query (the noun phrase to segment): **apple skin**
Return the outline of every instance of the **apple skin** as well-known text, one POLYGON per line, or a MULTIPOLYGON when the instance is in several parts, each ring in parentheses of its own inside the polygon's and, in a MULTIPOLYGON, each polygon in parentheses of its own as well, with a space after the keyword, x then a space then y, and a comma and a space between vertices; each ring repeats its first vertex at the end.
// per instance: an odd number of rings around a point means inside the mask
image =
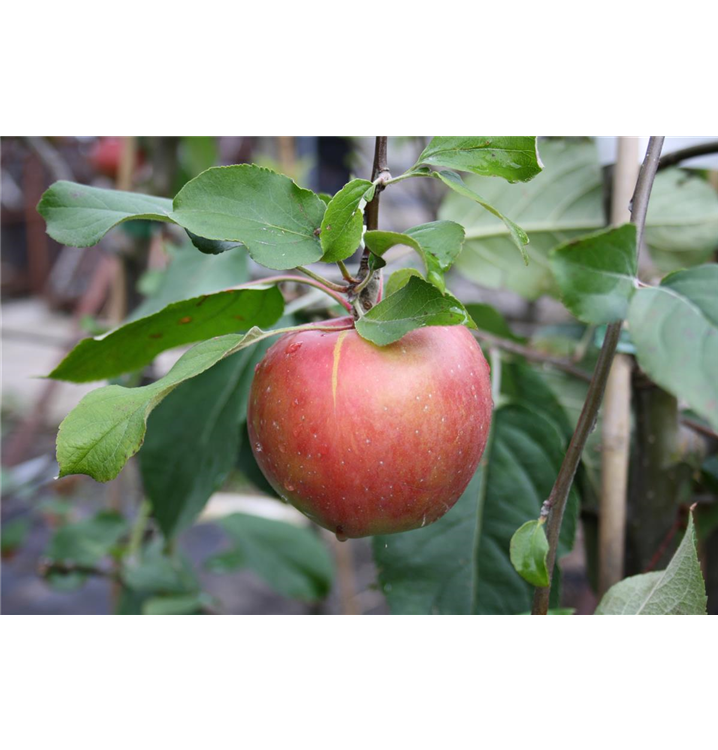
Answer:
POLYGON ((437 520, 453 506, 469 484, 485 448, 491 422, 492 404, 489 366, 473 336, 464 326, 428 327, 412 331, 393 344, 381 348, 361 338, 353 328, 350 317, 331 322, 344 330, 295 332, 280 337, 257 366, 249 397, 248 427, 253 453, 264 475, 279 495, 321 526, 334 532, 341 539, 395 533, 419 528, 437 520))

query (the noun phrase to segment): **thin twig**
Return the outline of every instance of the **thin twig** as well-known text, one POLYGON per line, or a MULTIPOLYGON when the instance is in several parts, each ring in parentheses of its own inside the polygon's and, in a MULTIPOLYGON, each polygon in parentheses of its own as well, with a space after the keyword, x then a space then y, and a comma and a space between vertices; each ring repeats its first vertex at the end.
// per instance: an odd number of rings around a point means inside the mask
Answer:
MULTIPOLYGON (((595 426, 606 383, 623 324, 619 322, 608 326, 605 337, 580 416, 552 490, 542 509, 542 514, 549 514, 546 526, 549 549, 547 559, 548 577, 550 583, 555 565, 560 530, 567 499, 586 443, 595 426)), ((637 227, 637 252, 644 230, 648 203, 657 168, 664 137, 651 137, 639 175, 631 206, 631 220, 637 227)), ((545 615, 549 610, 550 586, 535 589, 532 614, 545 615)))
POLYGON ((485 331, 479 330, 472 330, 473 335, 479 340, 483 341, 492 346, 522 356, 528 360, 550 365, 571 375, 587 382, 591 381, 591 374, 575 365, 571 360, 554 356, 546 353, 523 345, 509 339, 505 339, 485 331))
POLYGON ((297 266, 295 270, 300 272, 320 283, 326 287, 334 291, 342 293, 346 292, 347 287, 339 284, 336 284, 305 267, 301 266, 297 266))
POLYGON ((299 276, 289 275, 280 275, 271 277, 263 278, 231 288, 240 289, 251 285, 268 284, 284 282, 290 282, 307 285, 321 290, 331 297, 348 311, 351 311, 351 307, 348 301, 338 293, 327 287, 321 282, 299 276))
POLYGON ((718 141, 711 141, 681 149, 665 155, 661 158, 658 166, 658 170, 662 170, 680 163, 691 158, 718 153, 718 141))

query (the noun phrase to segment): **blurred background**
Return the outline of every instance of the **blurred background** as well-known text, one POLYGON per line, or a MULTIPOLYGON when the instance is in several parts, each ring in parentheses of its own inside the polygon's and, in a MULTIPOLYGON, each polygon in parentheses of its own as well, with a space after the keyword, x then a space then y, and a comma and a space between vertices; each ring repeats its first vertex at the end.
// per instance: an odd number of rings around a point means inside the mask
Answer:
MULTIPOLYGON (((77 385, 42 379, 82 337, 104 332, 128 318, 148 314, 177 299, 214 291, 268 274, 244 254, 209 256, 198 253, 177 226, 147 222, 127 222, 108 234, 98 246, 83 249, 62 247, 48 236, 36 206, 44 191, 57 179, 171 197, 190 179, 211 166, 249 162, 267 166, 318 192, 335 193, 352 177, 370 177, 374 138, 311 137, 2 138, 2 613, 90 613, 161 611, 227 613, 387 614, 388 610, 377 584, 369 540, 351 540, 343 545, 270 495, 244 442, 236 464, 209 499, 196 523, 180 534, 171 553, 182 561, 162 583, 138 583, 134 592, 118 585, 112 566, 119 537, 138 527, 152 544, 152 521, 137 526, 146 493, 137 456, 115 481, 103 485, 81 475, 58 480, 53 444, 60 421, 97 384, 77 385), (257 559, 232 560, 232 518, 237 512, 289 524, 318 538, 328 554, 313 578, 292 589, 276 570, 276 562, 257 559), (62 549, 83 550, 89 563, 65 570, 53 564, 62 549), (108 513, 119 523, 116 530, 108 529, 108 513)), ((491 246, 475 246, 449 278, 449 288, 464 304, 488 303, 503 313, 516 333, 543 342, 548 352, 562 334, 581 346, 583 333, 541 280, 540 269, 525 284, 523 267, 484 262, 491 246)), ((399 231, 438 218, 455 218, 470 227, 473 205, 449 200, 437 180, 411 180, 382 194, 380 228, 399 231)), ((716 246, 717 158, 704 157, 687 165, 702 175, 705 238, 676 247, 655 241, 649 261, 662 271, 714 258, 716 246)), ((581 198, 600 196, 615 152, 615 138, 554 141, 546 148, 547 171, 566 164, 591 177, 581 198)), ((590 612, 595 604, 583 536, 564 565, 564 605, 590 612)), ((396 176, 413 165, 430 138, 389 138, 389 165, 396 176)), ((322 297, 288 286, 289 312, 301 321, 326 312, 322 297)), ((182 352, 163 353, 150 369, 115 382, 135 386, 166 373, 182 352)), ((391 251, 398 266, 413 264, 413 256, 400 247, 391 251)), ((687 139, 668 139, 665 151, 687 146, 687 139)), ((509 186, 520 199, 536 200, 524 187, 509 186)), ((159 567, 141 573, 156 582, 162 573, 159 567)), ((520 223, 520 217, 499 199, 494 202, 520 223)), ((571 235, 555 231, 552 244, 571 235)), ((332 267, 321 272, 339 281, 332 267)))

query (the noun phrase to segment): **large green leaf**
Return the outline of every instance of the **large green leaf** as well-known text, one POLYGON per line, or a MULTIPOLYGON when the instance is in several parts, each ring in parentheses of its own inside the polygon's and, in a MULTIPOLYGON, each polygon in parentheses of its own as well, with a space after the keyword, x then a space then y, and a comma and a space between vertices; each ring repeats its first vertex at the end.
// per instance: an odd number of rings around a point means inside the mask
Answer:
MULTIPOLYGON (((538 517, 543 502, 550 492, 563 456, 565 441, 553 423, 534 411, 511 405, 495 411, 491 438, 480 467, 466 491, 451 511, 431 526, 402 534, 375 538, 374 551, 381 584, 393 614, 519 614, 531 608, 533 588, 514 570, 510 560, 510 543, 515 531, 523 524, 538 517)), ((559 554, 565 554, 572 546, 576 526, 577 496, 572 492, 562 527, 559 554)))
POLYGON ((463 324, 472 327, 476 327, 459 301, 448 294, 443 295, 436 287, 416 277, 412 276, 406 285, 390 296, 384 299, 356 322, 356 330, 364 338, 380 346, 385 346, 398 340, 412 330, 427 326, 442 326, 463 324))
POLYGON ((448 221, 436 221, 414 227, 403 233, 377 230, 368 231, 365 235, 365 244, 376 256, 381 256, 392 247, 398 245, 405 245, 415 250, 423 260, 427 270, 426 278, 441 291, 445 291, 444 273, 450 269, 461 251, 464 240, 464 228, 454 222, 448 221))
POLYGON ((267 340, 228 358, 179 386, 151 413, 146 438, 138 456, 145 491, 152 504, 153 514, 166 537, 170 537, 191 525, 202 510, 211 496, 222 484, 236 463, 239 451, 241 426, 246 416, 247 400, 255 366, 264 354, 272 340, 267 340))
POLYGON ((557 290, 548 263, 547 252, 560 243, 603 227, 605 223, 602 201, 602 178, 594 145, 586 139, 541 141, 541 155, 546 167, 540 176, 526 185, 512 186, 502 181, 471 175, 466 178, 466 186, 518 223, 529 236, 530 242, 525 249, 529 259, 529 267, 515 251, 510 231, 502 220, 483 209, 479 204, 467 202, 459 193, 449 193, 443 202, 438 218, 454 220, 466 228, 466 243, 456 267, 466 276, 482 286, 510 289, 531 300, 557 290))
POLYGON ((668 169, 659 173, 652 190, 648 210, 645 238, 655 262, 662 271, 670 271, 705 263, 718 248, 718 192, 705 180, 682 169, 668 169))
POLYGON ((628 317, 631 337, 635 346, 639 364, 657 384, 684 402, 718 429, 718 265, 710 264, 670 274, 656 287, 637 289, 631 301, 628 317))
POLYGON ((38 205, 38 211, 46 221, 48 234, 59 243, 76 247, 85 247, 97 244, 108 231, 122 222, 141 219, 172 222, 172 200, 149 195, 96 188, 65 181, 57 181, 44 193, 38 205))
POLYGON ((241 513, 222 518, 220 525, 233 542, 233 549, 209 559, 208 566, 215 572, 230 572, 245 567, 251 569, 276 591, 285 596, 303 601, 314 601, 326 597, 331 587, 333 578, 333 564, 326 547, 313 530, 279 521, 241 513))
POLYGON ((162 310, 149 316, 135 320, 99 337, 89 338, 80 342, 50 374, 50 378, 75 382, 97 381, 140 369, 151 362, 159 353, 172 348, 257 326, 267 327, 273 325, 281 316, 284 304, 281 293, 276 286, 249 286, 242 289, 229 290, 170 304, 162 310))
POLYGON ((244 164, 232 166, 211 168, 186 184, 174 199, 173 219, 190 231, 202 237, 213 240, 242 242, 256 262, 273 269, 287 269, 319 260, 323 254, 319 235, 326 204, 311 191, 300 188, 289 178, 258 166, 244 164))
POLYGON ((550 265, 560 289, 562 301, 575 316, 584 322, 594 324, 610 323, 624 319, 627 315, 629 300, 637 285, 636 227, 631 223, 617 228, 605 230, 562 245, 554 249, 550 255, 550 265))
POLYGON ((320 242, 324 253, 321 261, 328 262, 336 262, 348 258, 356 251, 360 244, 363 230, 363 206, 369 198, 374 189, 372 183, 366 180, 355 179, 344 186, 329 202, 321 226, 320 242))
POLYGON ((499 176, 511 182, 530 180, 541 172, 542 166, 537 147, 537 140, 535 136, 523 136, 443 137, 439 136, 433 138, 417 160, 417 165, 424 164, 443 166, 487 176, 499 176))
POLYGON ((697 553, 693 519, 691 513, 684 538, 670 562, 666 570, 634 576, 621 581, 610 588, 601 601, 594 614, 601 615, 705 615, 707 602, 705 586, 697 553))
MULTIPOLYGON (((529 299, 535 299, 544 294, 557 294, 557 289, 548 265, 547 254, 554 247, 575 237, 604 228, 606 221, 603 206, 603 179, 595 145, 588 139, 546 139, 539 144, 545 167, 544 172, 529 184, 513 187, 500 181, 472 175, 466 177, 466 185, 521 225, 531 240, 526 248, 531 263, 527 269, 513 251, 509 229, 501 220, 462 200, 458 194, 448 194, 442 205, 438 217, 457 221, 467 229, 465 249, 456 265, 467 277, 484 286, 510 289, 529 299)), ((682 169, 660 171, 654 183, 648 212, 645 240, 660 267, 669 270, 704 262, 709 253, 718 246, 718 197, 707 183, 682 169)))
POLYGON ((150 385, 134 388, 111 385, 96 390, 86 395, 60 426, 57 441, 57 458, 60 468, 60 476, 71 474, 86 474, 99 481, 108 481, 118 474, 128 459, 138 451, 144 439, 148 415, 169 393, 182 383, 204 372, 223 359, 248 346, 287 329, 266 332, 254 327, 246 335, 232 334, 212 339, 198 344, 183 355, 166 376, 150 385))

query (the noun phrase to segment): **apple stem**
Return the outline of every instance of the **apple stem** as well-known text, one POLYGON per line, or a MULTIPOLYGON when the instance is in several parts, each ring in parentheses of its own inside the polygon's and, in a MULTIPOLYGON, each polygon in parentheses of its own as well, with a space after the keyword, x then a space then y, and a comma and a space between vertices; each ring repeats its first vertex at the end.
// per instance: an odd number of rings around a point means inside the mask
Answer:
POLYGON ((280 275, 256 280, 240 286, 245 287, 254 284, 270 284, 286 282, 290 282, 307 285, 321 290, 331 297, 349 312, 352 312, 352 307, 346 298, 330 288, 326 286, 322 282, 309 278, 292 275, 280 275))
MULTIPOLYGON (((549 586, 536 588, 533 601, 532 614, 545 615, 548 611, 552 576, 555 563, 562 520, 571 487, 587 441, 595 426, 623 323, 619 321, 608 326, 596 366, 594 370, 583 407, 552 490, 541 511, 543 516, 548 516, 546 531, 549 544, 547 563, 549 586)), ((651 191, 657 170, 664 137, 650 137, 645 157, 637 181, 631 207, 631 220, 637 227, 637 254, 640 248, 651 191)))
POLYGON ((342 293, 346 293, 347 289, 346 285, 337 284, 327 279, 305 267, 301 266, 297 266, 295 270, 300 272, 320 283, 331 290, 342 293))

